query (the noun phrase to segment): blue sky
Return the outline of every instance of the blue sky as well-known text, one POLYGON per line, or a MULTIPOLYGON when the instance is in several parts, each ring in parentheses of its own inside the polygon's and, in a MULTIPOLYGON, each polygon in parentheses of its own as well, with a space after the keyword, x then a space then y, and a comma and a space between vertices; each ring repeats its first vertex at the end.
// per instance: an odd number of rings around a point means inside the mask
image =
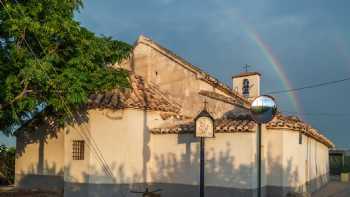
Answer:
MULTIPOLYGON (((280 77, 269 60, 256 43, 249 35, 247 28, 255 31, 270 48, 274 56, 281 63, 288 79, 294 87, 343 78, 350 76, 350 12, 348 12, 350 1, 346 0, 331 1, 327 0, 310 1, 300 0, 289 1, 279 0, 234 1, 230 0, 151 0, 144 1, 134 0, 106 0, 102 1, 86 0, 84 7, 75 17, 84 26, 98 34, 103 34, 133 44, 139 35, 143 34, 151 38, 227 84, 231 86, 231 76, 242 71, 242 64, 249 64, 254 65, 251 70, 262 72, 262 92, 285 89, 280 77)), ((350 82, 297 92, 303 112, 317 114, 322 113, 333 114, 346 113, 350 114, 350 108, 347 101, 350 96, 350 82)), ((336 116, 304 115, 303 118, 317 128, 329 138, 340 148, 350 148, 350 130, 346 123, 350 120, 350 116, 336 116)), ((286 94, 277 95, 279 107, 282 111, 297 111, 286 94)))

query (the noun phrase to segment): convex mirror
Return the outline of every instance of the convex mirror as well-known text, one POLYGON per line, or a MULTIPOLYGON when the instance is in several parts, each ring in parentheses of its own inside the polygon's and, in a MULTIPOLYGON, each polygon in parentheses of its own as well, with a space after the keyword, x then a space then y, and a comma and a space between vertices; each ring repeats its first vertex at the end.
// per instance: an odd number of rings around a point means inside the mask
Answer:
POLYGON ((260 124, 269 122, 270 121, 271 121, 276 114, 277 110, 277 106, 273 97, 265 95, 257 97, 253 102, 252 102, 250 110, 252 118, 256 121, 255 122, 260 124))

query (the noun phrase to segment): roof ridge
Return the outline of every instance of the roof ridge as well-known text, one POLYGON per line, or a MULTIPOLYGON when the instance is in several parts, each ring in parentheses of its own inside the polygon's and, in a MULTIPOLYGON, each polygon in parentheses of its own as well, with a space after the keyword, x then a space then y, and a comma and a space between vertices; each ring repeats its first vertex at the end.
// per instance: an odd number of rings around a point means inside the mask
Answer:
POLYGON ((162 46, 150 38, 143 35, 140 35, 136 42, 135 41, 135 46, 141 43, 151 47, 156 50, 162 53, 175 61, 179 62, 181 65, 195 73, 196 73, 198 78, 216 87, 218 87, 229 95, 237 98, 247 104, 251 104, 250 103, 246 98, 241 95, 240 95, 235 92, 225 84, 220 81, 208 73, 199 68, 199 67, 192 64, 186 60, 170 50, 162 46))

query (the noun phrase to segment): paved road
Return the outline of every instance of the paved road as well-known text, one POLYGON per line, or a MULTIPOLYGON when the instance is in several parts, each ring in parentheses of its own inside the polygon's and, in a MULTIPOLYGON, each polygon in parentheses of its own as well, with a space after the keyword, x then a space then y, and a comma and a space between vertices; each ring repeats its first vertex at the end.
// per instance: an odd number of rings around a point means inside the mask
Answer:
POLYGON ((312 194, 312 197, 350 197, 350 183, 344 183, 337 181, 331 181, 324 187, 315 193, 312 194))

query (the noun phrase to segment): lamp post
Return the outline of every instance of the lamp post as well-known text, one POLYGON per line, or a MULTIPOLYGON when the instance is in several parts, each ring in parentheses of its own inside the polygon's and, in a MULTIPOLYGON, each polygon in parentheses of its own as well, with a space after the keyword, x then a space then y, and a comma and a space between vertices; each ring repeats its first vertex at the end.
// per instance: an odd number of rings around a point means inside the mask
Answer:
POLYGON ((195 119, 195 137, 200 138, 200 197, 204 197, 205 189, 205 138, 210 138, 214 137, 214 120, 213 118, 207 110, 206 107, 207 102, 205 100, 203 110, 199 113, 195 119))
POLYGON ((277 111, 277 107, 274 98, 270 96, 264 95, 256 98, 252 103, 250 108, 251 116, 256 123, 258 124, 257 133, 257 147, 258 159, 257 157, 258 164, 257 169, 258 167, 257 178, 257 191, 258 197, 261 197, 261 142, 262 138, 261 133, 261 126, 263 123, 267 123, 272 120, 275 115, 277 111))

